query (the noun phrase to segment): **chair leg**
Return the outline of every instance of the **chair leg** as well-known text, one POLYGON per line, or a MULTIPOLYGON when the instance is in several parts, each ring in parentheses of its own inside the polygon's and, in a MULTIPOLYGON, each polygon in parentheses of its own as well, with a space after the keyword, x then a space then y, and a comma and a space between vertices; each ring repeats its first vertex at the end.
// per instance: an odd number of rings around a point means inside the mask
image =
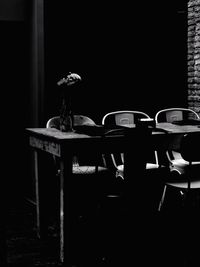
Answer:
POLYGON ((162 206, 164 202, 166 192, 167 186, 168 185, 165 185, 163 191, 161 199, 159 203, 158 211, 161 211, 162 206))

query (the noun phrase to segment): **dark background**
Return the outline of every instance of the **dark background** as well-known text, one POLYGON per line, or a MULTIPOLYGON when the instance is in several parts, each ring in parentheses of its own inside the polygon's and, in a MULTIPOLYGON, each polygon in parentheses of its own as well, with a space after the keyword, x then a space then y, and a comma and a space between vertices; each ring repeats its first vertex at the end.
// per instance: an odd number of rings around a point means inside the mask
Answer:
MULTIPOLYGON (((86 1, 80 4, 61 1, 57 4, 45 1, 45 36, 46 88, 54 94, 56 89, 56 81, 61 77, 65 76, 68 71, 77 72, 82 76, 83 80, 82 90, 77 93, 75 101, 75 111, 88 114, 99 122, 105 113, 113 110, 124 109, 139 109, 145 111, 154 116, 156 111, 162 108, 170 106, 185 106, 187 97, 187 82, 186 78, 187 62, 187 25, 186 2, 165 3, 144 1, 132 4, 124 2, 114 3, 103 2, 95 4, 91 4, 86 1)), ((52 96, 48 93, 49 101, 48 111, 55 104, 51 102, 52 96)))
MULTIPOLYGON (((44 119, 43 127, 48 118, 59 113, 60 98, 56 82, 70 71, 79 73, 83 80, 80 90, 74 94, 74 112, 90 116, 99 124, 104 114, 113 110, 124 109, 142 110, 154 116, 158 109, 173 106, 187 106, 187 1, 166 2, 154 1, 137 2, 133 4, 124 2, 110 3, 103 1, 95 3, 86 1, 79 3, 75 1, 46 1, 44 3, 44 77, 43 98, 41 102, 42 110, 40 114, 44 119)), ((3 165, 7 174, 6 179, 9 185, 10 195, 23 195, 27 193, 27 188, 31 186, 29 175, 30 170, 29 149, 24 131, 26 127, 37 126, 30 120, 38 110, 30 105, 33 93, 31 83, 31 44, 32 1, 19 0, 5 1, 0 1, 0 22, 1 42, 0 46, 1 68, 1 102, 3 142, 4 146, 3 151, 3 165)))

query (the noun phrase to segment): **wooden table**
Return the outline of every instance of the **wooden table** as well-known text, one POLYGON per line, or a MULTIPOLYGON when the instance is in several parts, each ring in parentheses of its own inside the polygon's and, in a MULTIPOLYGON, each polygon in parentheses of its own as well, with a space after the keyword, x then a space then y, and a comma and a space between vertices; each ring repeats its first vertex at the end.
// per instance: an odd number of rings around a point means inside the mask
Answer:
MULTIPOLYGON (((138 131, 131 132, 131 134, 124 135, 124 134, 104 136, 90 136, 73 132, 62 132, 58 130, 50 128, 27 128, 26 130, 29 140, 29 145, 33 148, 34 156, 34 171, 36 190, 37 221, 38 236, 40 236, 41 223, 40 218, 40 205, 39 180, 43 178, 38 176, 38 166, 39 162, 38 157, 38 152, 42 151, 57 156, 59 160, 60 168, 60 190, 59 194, 60 202, 60 262, 67 262, 70 245, 68 237, 70 216, 69 212, 70 208, 69 205, 70 201, 69 196, 69 182, 72 176, 72 158, 80 152, 91 153, 89 152, 101 154, 104 153, 125 152, 126 163, 128 160, 131 153, 131 160, 138 162, 134 168, 135 174, 141 173, 142 169, 145 170, 145 164, 143 164, 141 160, 142 156, 137 149, 139 149, 138 140, 142 141, 143 149, 145 146, 146 138, 141 139, 141 134, 138 134, 138 131), (135 151, 133 154, 133 146, 135 151)), ((133 168, 127 168, 128 162, 125 166, 125 175, 128 177, 127 173, 133 168)))
POLYGON ((200 125, 179 125, 171 123, 165 122, 161 122, 163 123, 157 123, 156 127, 159 128, 163 129, 167 131, 169 135, 169 145, 168 149, 175 150, 179 150, 182 136, 185 134, 190 133, 200 132, 200 125))
POLYGON ((163 122, 161 123, 157 123, 156 127, 159 128, 163 129, 167 131, 168 131, 169 134, 183 134, 196 132, 200 132, 200 125, 179 125, 171 123, 163 122))
MULTIPOLYGON (((106 137, 98 136, 90 136, 83 134, 73 133, 64 133, 55 129, 48 128, 27 128, 26 131, 29 138, 29 144, 34 150, 34 167, 35 173, 36 193, 37 215, 37 221, 38 235, 40 228, 40 220, 39 189, 38 185, 39 181, 38 170, 38 152, 41 151, 57 156, 60 160, 60 235, 60 261, 65 262, 67 261, 70 244, 68 240, 68 223, 70 214, 69 213, 69 202, 70 204, 68 182, 72 175, 72 161, 73 155, 75 155, 82 151, 102 153, 124 152, 128 160, 131 154, 131 160, 136 163, 134 169, 134 173, 141 173, 141 170, 145 170, 140 163, 141 157, 137 156, 143 154, 139 150, 133 153, 133 148, 143 148, 147 145, 148 139, 141 139, 141 146, 138 145, 138 133, 134 136, 133 132, 129 135, 111 135, 106 137)), ((159 123, 156 127, 166 130, 171 135, 178 134, 178 135, 186 133, 200 131, 199 126, 180 126, 167 123, 159 123)), ((129 177, 129 173, 132 168, 129 168, 130 164, 125 160, 126 163, 125 168, 125 173, 126 177, 129 177)), ((162 135, 155 133, 156 138, 162 135)))

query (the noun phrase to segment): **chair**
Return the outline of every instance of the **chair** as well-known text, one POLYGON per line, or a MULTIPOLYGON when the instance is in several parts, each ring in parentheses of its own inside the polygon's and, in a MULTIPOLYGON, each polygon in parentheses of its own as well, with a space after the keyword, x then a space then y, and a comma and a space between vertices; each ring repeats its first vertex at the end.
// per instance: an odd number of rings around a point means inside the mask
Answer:
MULTIPOLYGON (((155 116, 155 122, 157 123, 162 122, 166 122, 173 123, 176 121, 187 121, 191 119, 195 119, 198 120, 200 119, 199 115, 194 111, 192 109, 184 108, 180 108, 174 107, 176 108, 171 108, 163 109, 157 112, 155 116)), ((180 153, 177 149, 172 151, 168 153, 168 158, 170 163, 170 167, 172 171, 175 169, 181 174, 184 173, 184 169, 186 165, 187 167, 187 162, 182 158, 180 153)), ((181 138, 180 134, 179 137, 177 134, 176 140, 175 138, 173 142, 180 143, 181 139, 181 138)))
MULTIPOLYGON (((162 181, 164 179, 168 176, 169 170, 168 162, 166 152, 168 146, 167 142, 167 131, 153 127, 148 127, 144 128, 139 126, 137 126, 133 128, 140 130, 146 130, 144 133, 141 131, 143 143, 142 146, 137 143, 131 141, 130 148, 131 146, 131 154, 131 158, 127 159, 126 157, 124 160, 124 153, 104 154, 105 163, 108 168, 114 166, 113 171, 116 170, 116 178, 121 181, 122 186, 124 185, 126 192, 127 184, 127 180, 124 168, 125 164, 124 163, 128 161, 131 164, 127 164, 133 169, 128 173, 128 180, 132 180, 133 186, 134 188, 138 188, 139 192, 142 189, 143 200, 139 202, 143 202, 145 210, 148 210, 157 213, 157 209, 162 193, 163 186, 162 181), (141 176, 139 180, 132 177, 133 173, 137 172, 137 165, 141 158, 145 159, 145 174, 137 173, 137 176, 141 176), (152 134, 155 130, 158 134, 155 139, 152 135, 150 143, 148 137, 144 138, 145 132, 152 134), (130 178, 129 174, 132 176, 130 178)), ((115 128, 116 125, 121 126, 126 126, 128 131, 131 135, 133 133, 129 130, 138 120, 144 118, 149 119, 150 117, 145 113, 140 111, 126 110, 121 110, 108 113, 103 117, 102 122, 103 125, 115 128)), ((132 186, 127 186, 131 188, 133 189, 132 186)))
MULTIPOLYGON (((189 133, 184 135, 181 140, 180 147, 180 152, 181 156, 185 162, 185 169, 184 173, 180 173, 178 168, 174 168, 169 177, 168 181, 165 182, 163 193, 160 201, 158 210, 161 210, 165 201, 166 196, 167 192, 167 189, 173 189, 177 191, 179 196, 181 200, 185 200, 187 204, 191 207, 191 198, 192 192, 198 192, 198 198, 196 199, 199 202, 200 198, 200 163, 199 165, 200 159, 200 151, 199 147, 200 141, 200 133, 189 133)), ((195 203, 195 205, 198 204, 198 208, 200 204, 199 203, 195 203)))
MULTIPOLYGON (((75 174, 93 174, 102 172, 108 172, 108 170, 104 165, 101 155, 89 155, 88 157, 87 152, 86 154, 77 156, 74 156, 73 161, 73 168, 72 173, 75 174)), ((73 117, 74 123, 73 121, 74 127, 79 126, 94 126, 96 125, 94 121, 90 118, 86 116, 82 115, 74 115, 73 117)), ((58 116, 54 116, 47 121, 46 126, 48 128, 53 128, 60 129, 60 117, 58 116)), ((56 161, 56 159, 54 156, 54 160, 56 161)), ((59 168, 58 170, 58 175, 59 173, 59 168)))
MULTIPOLYGON (((101 170, 104 170, 105 168, 98 166, 98 165, 96 161, 94 165, 93 157, 90 157, 90 161, 86 163, 88 164, 86 165, 80 165, 80 157, 78 161, 78 159, 77 156, 74 156, 73 161, 73 173, 80 174, 80 173, 85 174, 94 173, 98 171, 98 167, 99 167, 99 172, 101 168, 101 170)), ((93 126, 95 123, 92 119, 86 116, 80 115, 74 115, 73 117, 74 119, 74 123, 73 121, 74 126, 89 125, 93 126)), ((54 116, 47 121, 46 126, 48 128, 53 128, 60 129, 60 117, 58 116, 54 116)), ((85 158, 85 155, 83 155, 83 158, 85 158)), ((59 173, 59 168, 58 171, 59 173)))
POLYGON ((179 120, 196 119, 200 119, 199 115, 193 110, 188 108, 180 108, 174 107, 176 108, 168 108, 160 110, 156 113, 155 118, 156 123, 161 122, 173 122, 179 120))
MULTIPOLYGON (((115 111, 105 114, 102 120, 102 124, 104 125, 117 126, 115 125, 130 127, 134 126, 138 121, 140 119, 150 119, 149 115, 141 111, 129 110, 121 110, 119 111, 115 111)), ((110 157, 108 155, 104 155, 105 159, 105 160, 109 166, 114 165, 116 169, 116 177, 120 177, 124 180, 124 156, 122 152, 119 156, 119 154, 111 154, 110 157)), ((154 153, 152 153, 150 161, 146 164, 146 169, 149 170, 156 170, 161 168, 159 167, 164 167, 158 161, 157 153, 155 150, 154 153)))
MULTIPOLYGON (((111 189, 113 185, 113 181, 114 175, 113 169, 107 168, 103 159, 102 155, 97 153, 88 156, 87 151, 81 155, 75 155, 73 158, 73 166, 72 173, 77 178, 73 180, 79 180, 79 184, 83 186, 76 192, 81 191, 81 195, 85 195, 82 189, 86 187, 89 191, 92 186, 97 190, 89 193, 93 195, 97 201, 104 195, 109 194, 111 189), (83 175, 86 177, 83 179, 83 175)), ((90 118, 86 116, 82 115, 73 115, 74 124, 73 122, 74 127, 79 126, 96 126, 95 122, 90 118)), ((47 121, 46 126, 48 128, 50 127, 59 129, 60 117, 58 116, 54 116, 47 121)), ((53 157, 56 168, 57 176, 60 172, 56 157, 53 157)), ((87 201, 91 202, 90 196, 87 201)), ((92 202, 95 203, 95 201, 92 202)))

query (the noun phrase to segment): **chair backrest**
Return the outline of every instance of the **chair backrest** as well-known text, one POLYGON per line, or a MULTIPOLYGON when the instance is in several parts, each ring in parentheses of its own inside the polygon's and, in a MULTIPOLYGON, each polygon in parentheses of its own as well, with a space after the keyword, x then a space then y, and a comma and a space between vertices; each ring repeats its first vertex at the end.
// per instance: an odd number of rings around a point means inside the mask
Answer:
MULTIPOLYGON (((150 118, 150 116, 144 112, 135 110, 120 110, 116 111, 110 112, 104 115, 102 119, 102 125, 114 126, 125 126, 132 125, 136 124, 138 119, 143 118, 150 118)), ((116 154, 106 155, 105 156, 105 161, 110 163, 109 164, 111 167, 111 162, 116 166, 124 164, 124 157, 123 153, 114 153, 116 154)))
MULTIPOLYGON (((94 121, 90 118, 84 115, 74 115, 73 117, 74 121, 73 124, 74 126, 85 125, 96 125, 94 121)), ((46 126, 48 128, 53 128, 60 129, 60 116, 55 116, 51 118, 47 121, 46 126)))
MULTIPOLYGON (((103 164, 102 161, 103 160, 101 156, 98 156, 98 160, 96 154, 94 155, 87 155, 87 153, 83 153, 82 155, 75 156, 74 159, 74 164, 77 165, 77 164, 80 165, 96 166, 98 161, 98 164, 102 165, 103 164)), ((74 126, 89 125, 96 125, 96 123, 90 118, 84 115, 79 115, 75 114, 74 116, 73 114, 73 124, 74 126)), ((54 116, 49 119, 46 124, 46 128, 53 128, 60 129, 60 116, 54 116)))
POLYGON ((60 117, 59 116, 55 116, 51 118, 47 121, 46 126, 46 128, 54 128, 59 129, 60 127, 60 117))
POLYGON ((145 113, 140 111, 125 110, 121 110, 119 111, 115 111, 105 114, 102 120, 102 124, 105 125, 119 125, 121 126, 131 124, 135 124, 139 118, 150 118, 150 116, 149 115, 145 113))
POLYGON ((193 110, 188 108, 182 108, 177 107, 173 108, 169 108, 160 110, 156 113, 155 117, 155 121, 156 123, 163 122, 171 122, 179 120, 190 119, 200 119, 199 115, 193 110))

